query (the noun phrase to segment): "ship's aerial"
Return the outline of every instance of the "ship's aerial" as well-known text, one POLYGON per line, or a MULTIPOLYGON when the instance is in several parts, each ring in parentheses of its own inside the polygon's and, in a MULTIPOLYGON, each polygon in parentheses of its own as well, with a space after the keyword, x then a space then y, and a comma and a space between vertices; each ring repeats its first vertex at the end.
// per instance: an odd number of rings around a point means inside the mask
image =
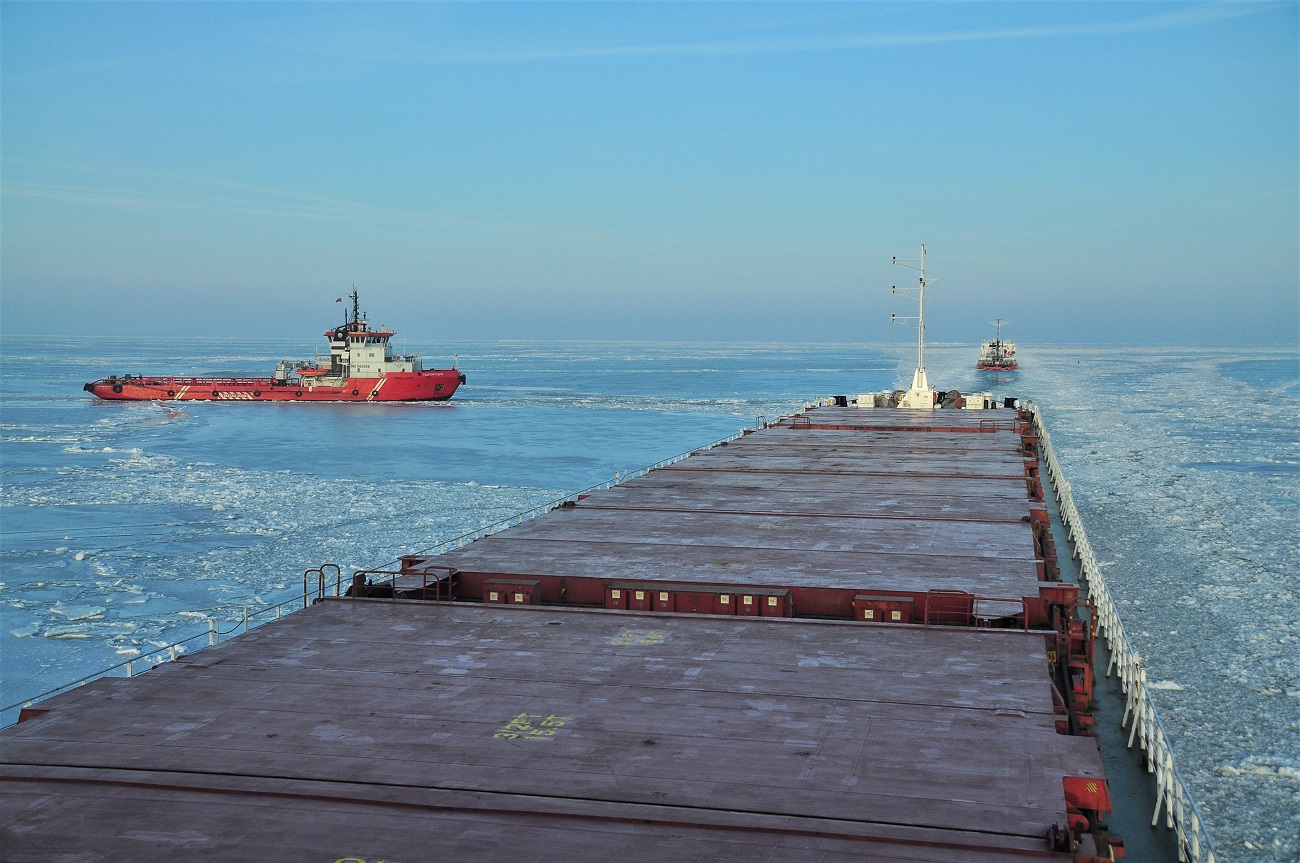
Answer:
POLYGON ((977 370, 1011 371, 1019 368, 1016 357, 1016 349, 1014 341, 1001 339, 1001 328, 1006 322, 999 319, 992 322, 996 328, 996 334, 994 340, 983 340, 981 346, 981 353, 977 366, 977 370))
POLYGON ((135 375, 109 376, 84 385, 83 390, 106 400, 194 400, 372 402, 440 401, 449 399, 467 378, 455 368, 425 370, 417 354, 393 355, 390 340, 396 334, 386 328, 372 329, 360 311, 357 291, 354 286, 350 318, 345 307, 344 323, 324 334, 330 345, 329 361, 280 361, 272 377, 212 377, 135 375))

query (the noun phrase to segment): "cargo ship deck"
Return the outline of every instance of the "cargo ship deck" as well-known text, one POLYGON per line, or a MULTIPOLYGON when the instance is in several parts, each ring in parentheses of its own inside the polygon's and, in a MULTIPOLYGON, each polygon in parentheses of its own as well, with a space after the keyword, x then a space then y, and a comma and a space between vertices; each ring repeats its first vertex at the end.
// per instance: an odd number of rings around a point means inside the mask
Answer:
POLYGON ((349 592, 132 679, 103 678, 45 701, 0 735, 1 844, 9 861, 67 858, 351 861, 478 860, 1065 860, 1108 859, 1121 848, 1104 825, 1110 798, 1091 724, 1093 620, 1075 585, 1060 581, 1028 417, 1015 409, 911 411, 818 407, 443 555, 405 557, 399 573, 357 573, 349 592))

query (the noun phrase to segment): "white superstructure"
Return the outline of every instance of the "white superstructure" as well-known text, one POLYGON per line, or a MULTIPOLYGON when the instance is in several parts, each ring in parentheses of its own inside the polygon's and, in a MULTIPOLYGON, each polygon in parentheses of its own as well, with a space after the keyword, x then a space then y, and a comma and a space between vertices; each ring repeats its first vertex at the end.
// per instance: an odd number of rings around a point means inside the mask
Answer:
POLYGON ((345 323, 325 333, 330 349, 328 365, 319 359, 297 363, 282 362, 276 372, 277 379, 285 380, 291 371, 309 382, 332 382, 353 378, 378 379, 392 373, 418 373, 424 370, 418 354, 395 355, 392 351, 391 339, 396 333, 385 326, 373 331, 359 310, 358 294, 355 288, 350 296, 353 306, 351 318, 345 312, 345 323))

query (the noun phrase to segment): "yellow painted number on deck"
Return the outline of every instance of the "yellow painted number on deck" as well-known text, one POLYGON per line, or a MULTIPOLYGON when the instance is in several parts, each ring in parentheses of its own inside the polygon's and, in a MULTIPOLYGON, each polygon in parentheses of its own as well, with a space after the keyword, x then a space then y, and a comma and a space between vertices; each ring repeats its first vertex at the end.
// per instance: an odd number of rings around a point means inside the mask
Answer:
POLYGON ((666 639, 667 632, 658 630, 647 630, 625 629, 612 639, 610 643, 614 646, 651 646, 663 643, 666 639))
POLYGON ((545 741, 551 740, 559 729, 572 721, 571 717, 550 714, 545 716, 524 712, 514 717, 493 735, 494 739, 545 741))

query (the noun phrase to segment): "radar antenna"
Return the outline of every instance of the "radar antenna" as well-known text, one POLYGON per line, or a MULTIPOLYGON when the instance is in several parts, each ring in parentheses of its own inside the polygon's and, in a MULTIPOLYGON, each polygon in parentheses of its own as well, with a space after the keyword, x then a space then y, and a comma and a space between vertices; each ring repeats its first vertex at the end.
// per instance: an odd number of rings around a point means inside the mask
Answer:
POLYGON ((917 365, 911 387, 899 402, 899 407, 929 409, 933 410, 935 402, 935 391, 929 386, 924 364, 924 343, 925 329, 924 316, 926 287, 938 279, 927 279, 925 275, 925 263, 926 249, 923 243, 920 248, 920 257, 916 259, 900 259, 894 256, 892 264, 918 270, 920 274, 917 293, 913 294, 892 285, 892 293, 917 300, 919 309, 916 317, 892 315, 890 321, 914 327, 918 330, 918 346, 917 365))
POLYGON ((1002 343, 1001 336, 1001 329, 1003 325, 1009 323, 997 318, 992 324, 996 327, 995 343, 1000 347, 1002 343))

